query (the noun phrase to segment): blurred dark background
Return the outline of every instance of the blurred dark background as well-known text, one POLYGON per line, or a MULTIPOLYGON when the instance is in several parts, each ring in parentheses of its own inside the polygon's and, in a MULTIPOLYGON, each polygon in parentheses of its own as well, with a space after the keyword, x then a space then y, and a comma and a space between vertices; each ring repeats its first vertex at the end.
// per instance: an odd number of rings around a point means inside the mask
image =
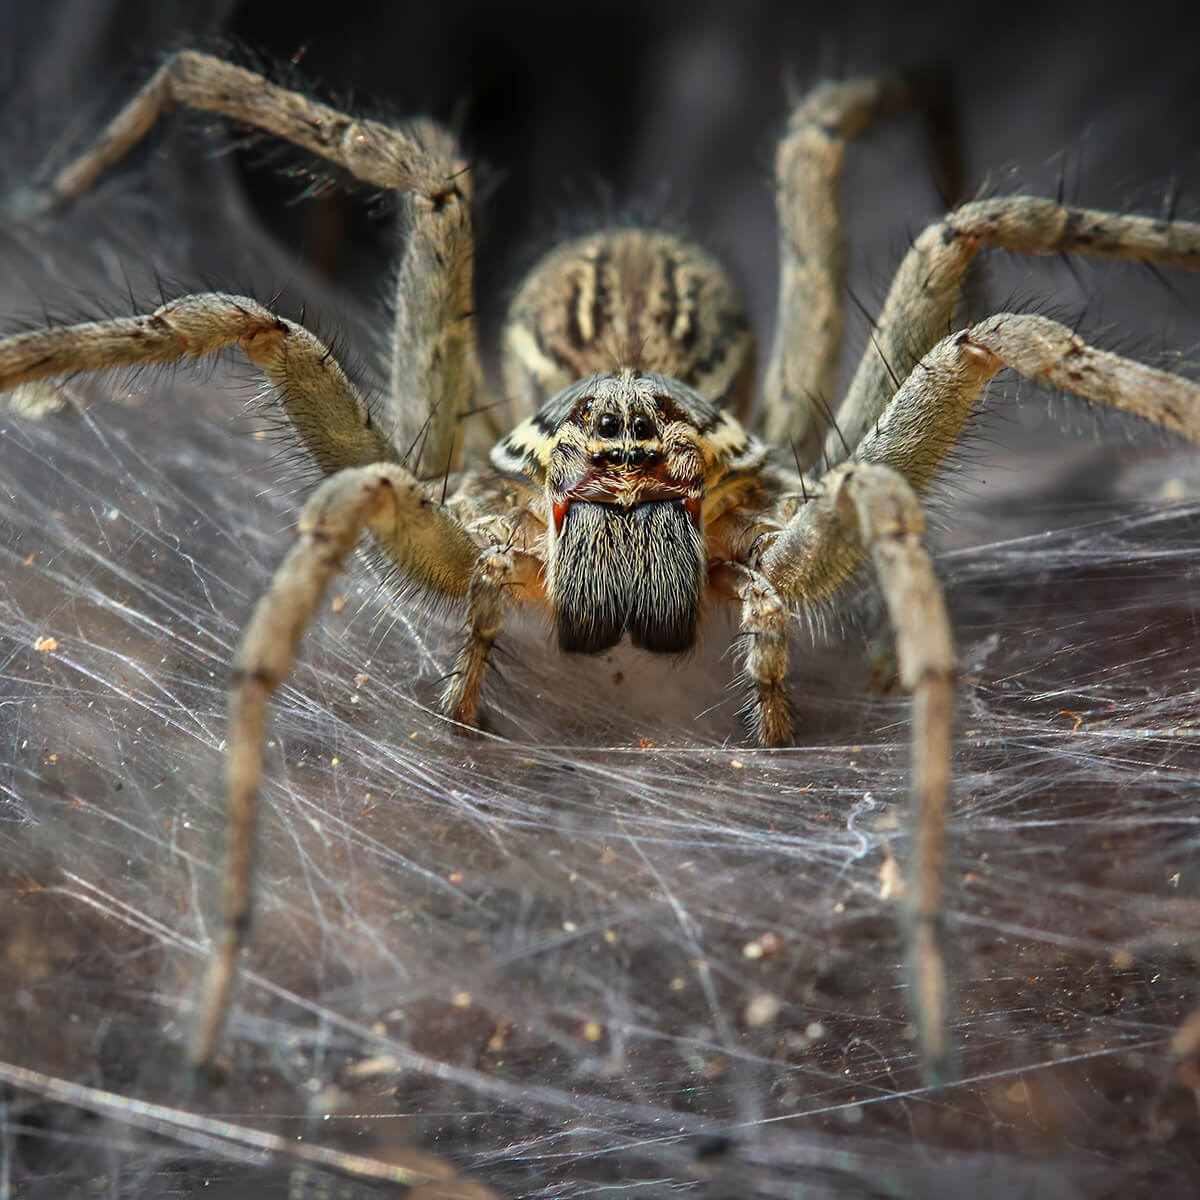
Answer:
MULTIPOLYGON (((25 148, 47 141, 57 154, 83 137, 153 70, 167 47, 208 46, 287 77, 291 66, 325 98, 392 119, 427 111, 460 129, 480 187, 480 287, 484 321, 493 328, 507 289, 540 248, 564 229, 614 213, 646 212, 687 226, 726 257, 748 288, 755 317, 766 327, 773 314, 775 240, 770 183, 772 149, 791 97, 822 76, 900 66, 941 70, 957 120, 965 189, 1058 191, 1080 203, 1151 211, 1195 212, 1200 140, 1200 86, 1191 52, 1200 21, 1192 5, 1163 3, 1111 8, 1066 0, 1004 7, 935 3, 913 5, 678 2, 610 2, 587 6, 447 0, 441 3, 172 3, 8 0, 4 48, 20 109, 14 132, 34 121, 25 148)), ((394 249, 389 223, 369 215, 379 207, 330 195, 313 202, 300 199, 304 183, 262 167, 297 162, 286 151, 256 143, 234 155, 240 187, 263 225, 292 252, 353 287, 377 286, 394 249)), ((877 300, 904 244, 943 204, 916 117, 890 122, 851 157, 848 193, 853 237, 852 280, 867 303, 877 300)), ((190 159, 188 199, 212 212, 200 182, 214 167, 201 150, 190 159)), ((214 138, 209 156, 228 143, 214 138)))

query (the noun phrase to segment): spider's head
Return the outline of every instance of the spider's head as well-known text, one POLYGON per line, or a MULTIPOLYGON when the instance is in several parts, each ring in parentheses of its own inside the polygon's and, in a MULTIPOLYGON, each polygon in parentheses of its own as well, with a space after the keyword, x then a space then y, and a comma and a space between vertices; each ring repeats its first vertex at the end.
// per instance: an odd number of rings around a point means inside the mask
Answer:
POLYGON ((556 617, 561 649, 592 654, 610 648, 627 633, 634 644, 656 652, 680 653, 694 644, 707 572, 705 501, 714 482, 728 474, 732 461, 753 452, 753 444, 737 421, 676 379, 628 370, 597 375, 567 387, 493 449, 492 463, 505 473, 522 475, 544 490, 547 521, 547 589, 556 617))

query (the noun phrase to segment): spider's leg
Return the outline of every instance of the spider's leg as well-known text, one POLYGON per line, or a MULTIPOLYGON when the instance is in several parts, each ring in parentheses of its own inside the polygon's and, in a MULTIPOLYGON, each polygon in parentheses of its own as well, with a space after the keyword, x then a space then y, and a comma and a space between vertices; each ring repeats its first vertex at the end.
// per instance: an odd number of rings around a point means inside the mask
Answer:
POLYGON ((421 139, 437 163, 436 174, 442 181, 438 192, 412 188, 399 197, 404 246, 395 279, 390 367, 390 393, 396 442, 405 453, 412 453, 414 471, 424 476, 456 465, 466 437, 475 456, 481 459, 502 434, 496 409, 478 404, 484 390, 476 333, 474 290, 474 247, 468 177, 457 146, 449 132, 431 122, 421 122, 421 139), (478 414, 462 428, 465 418, 478 414))
POLYGON ((877 464, 849 463, 825 475, 810 498, 761 556, 758 568, 777 593, 797 609, 826 592, 865 556, 870 562, 880 586, 895 635, 902 684, 912 694, 911 771, 914 841, 906 899, 915 1014, 926 1075, 933 1081, 944 1079, 949 1058, 947 992, 941 942, 941 884, 945 813, 949 781, 955 671, 954 645, 942 595, 922 539, 924 521, 914 493, 899 473, 877 464))
POLYGON ((922 357, 952 326, 964 272, 983 244, 1029 254, 1073 253, 1108 257, 1195 270, 1200 268, 1200 224, 1156 219, 1065 207, 1044 198, 1014 196, 967 203, 928 227, 916 239, 897 272, 867 348, 823 450, 830 465, 844 461, 879 417, 900 380, 905 380, 922 357))
POLYGON ((918 1019, 926 1068, 935 1077, 943 1072, 947 1058, 945 981, 938 936, 944 811, 948 773, 953 653, 941 595, 920 539, 922 521, 912 490, 924 487, 960 433, 968 413, 988 379, 1006 365, 1085 397, 1142 416, 1200 443, 1200 385, 1092 347, 1062 325, 1037 315, 998 314, 962 333, 942 339, 916 366, 850 460, 829 472, 810 489, 809 498, 758 559, 757 568, 793 609, 815 602, 835 591, 868 558, 874 566, 896 635, 902 683, 913 691, 913 797, 916 810, 915 840, 908 897, 911 918, 910 945, 918 1019))
POLYGON ((742 669, 755 690, 743 713, 751 735, 758 744, 766 746, 784 746, 791 742, 792 718, 785 684, 788 660, 789 609, 761 571, 748 567, 743 569, 737 585, 737 595, 741 602, 740 628, 745 645, 742 669))
MULTIPOLYGON (((373 120, 358 120, 298 92, 275 85, 256 73, 204 53, 186 50, 173 55, 109 123, 92 147, 54 177, 47 190, 47 205, 60 206, 77 199, 144 137, 159 117, 177 105, 213 113, 262 129, 330 161, 366 183, 400 193, 405 246, 396 282, 391 381, 393 441, 404 452, 415 446, 418 461, 435 472, 455 462, 460 421, 475 408, 481 382, 474 317, 470 175, 457 143, 448 131, 427 118, 396 128, 373 120)), ((500 436, 487 417, 470 430, 484 451, 500 436)))
POLYGON ((502 622, 506 606, 506 592, 513 583, 514 553, 503 546, 494 546, 480 555, 472 576, 468 593, 467 638, 460 651, 443 698, 443 713, 455 720, 471 726, 478 724, 478 712, 488 657, 502 622))
POLYGON ((303 326, 280 318, 252 299, 220 293, 185 295, 147 314, 28 332, 0 340, 0 392, 32 380, 80 371, 169 362, 205 356, 235 345, 272 380, 289 418, 318 466, 327 474, 348 467, 399 459, 395 450, 329 350, 303 326))
POLYGON ((885 75, 823 82, 809 92, 793 110, 775 157, 776 201, 779 222, 780 274, 776 332, 764 382, 764 436, 773 445, 793 444, 802 464, 816 460, 822 435, 830 422, 842 338, 846 256, 842 209, 842 184, 847 141, 863 134, 875 121, 906 108, 936 109, 940 91, 918 76, 885 75))
POLYGON ((298 522, 298 540, 276 571, 269 589, 257 605, 235 660, 230 702, 227 796, 226 861, 223 885, 221 941, 210 963, 199 1020, 189 1052, 197 1067, 210 1062, 225 1021, 238 956, 247 939, 251 917, 256 800, 269 699, 289 673, 300 641, 329 584, 364 531, 369 530, 411 579, 442 596, 466 596, 479 554, 477 545, 447 509, 431 501, 422 485, 402 466, 384 463, 341 471, 324 481, 304 507, 298 522))
POLYGON ((299 519, 299 539, 274 576, 270 590, 257 607, 238 654, 230 703, 227 825, 221 945, 214 956, 192 1054, 197 1064, 209 1060, 225 1018, 236 958, 246 939, 250 920, 255 796, 261 769, 261 749, 268 700, 290 669, 299 641, 332 577, 364 531, 368 529, 410 583, 422 590, 448 598, 467 598, 480 560, 479 546, 447 508, 433 501, 413 475, 395 461, 399 457, 329 351, 303 327, 281 319, 251 299, 221 294, 182 297, 147 315, 32 332, 0 341, 0 391, 42 377, 80 370, 173 361, 236 346, 275 383, 286 412, 318 464, 330 476, 314 494, 299 519))
POLYGON ((918 490, 924 487, 959 436, 969 412, 987 380, 1005 366, 1095 402, 1103 403, 1159 424, 1196 442, 1200 442, 1200 384, 1091 346, 1065 326, 1039 315, 1000 313, 941 341, 919 362, 855 451, 854 460, 885 464, 900 472, 918 490))
POLYGON ((435 201, 456 188, 455 169, 448 172, 440 152, 426 149, 419 137, 376 121, 357 119, 295 91, 274 84, 260 75, 204 52, 182 51, 171 56, 107 125, 91 147, 55 175, 47 190, 46 204, 55 207, 72 203, 89 190, 99 178, 145 137, 159 118, 179 106, 217 114, 276 135, 338 165, 366 183, 390 190, 417 192, 435 201))

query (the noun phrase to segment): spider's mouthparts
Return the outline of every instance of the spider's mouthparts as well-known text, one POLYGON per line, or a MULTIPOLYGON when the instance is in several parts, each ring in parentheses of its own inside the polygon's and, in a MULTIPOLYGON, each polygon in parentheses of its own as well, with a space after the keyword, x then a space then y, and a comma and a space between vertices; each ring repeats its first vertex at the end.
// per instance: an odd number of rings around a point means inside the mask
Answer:
POLYGON ((567 652, 596 653, 612 647, 628 632, 633 644, 658 653, 682 653, 694 644, 707 572, 704 541, 697 520, 699 503, 677 496, 668 500, 650 501, 628 506, 587 501, 568 502, 552 556, 550 589, 556 612, 560 648, 567 652))
POLYGON ((551 504, 555 533, 561 535, 567 514, 575 504, 584 503, 612 508, 625 512, 648 505, 672 503, 686 513, 693 526, 699 531, 701 525, 702 497, 684 493, 677 487, 662 486, 653 480, 648 486, 614 495, 613 490, 590 483, 553 497, 551 504))

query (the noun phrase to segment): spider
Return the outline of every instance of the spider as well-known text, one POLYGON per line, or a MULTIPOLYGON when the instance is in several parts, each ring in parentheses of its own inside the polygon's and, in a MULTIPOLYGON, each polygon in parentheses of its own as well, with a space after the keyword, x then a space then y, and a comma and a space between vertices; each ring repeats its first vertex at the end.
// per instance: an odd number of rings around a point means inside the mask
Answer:
POLYGON ((775 156, 781 255, 779 315, 760 404, 754 405, 754 343, 742 300, 721 265, 676 234, 642 228, 602 228, 558 246, 533 269, 514 296, 503 332, 503 394, 518 423, 498 429, 478 353, 474 316, 470 172, 452 135, 428 119, 397 127, 351 117, 209 54, 187 51, 170 57, 84 154, 53 178, 41 199, 48 210, 76 200, 176 103, 257 127, 325 158, 369 184, 398 193, 406 244, 398 270, 388 403, 369 407, 324 343, 252 299, 226 294, 186 295, 143 315, 29 332, 0 341, 0 390, 62 373, 201 357, 235 345, 265 375, 309 454, 326 477, 300 512, 296 540, 253 613, 235 661, 230 701, 223 920, 190 1053, 196 1065, 209 1064, 218 1045, 251 915, 255 810, 268 701, 287 674, 326 588, 366 531, 412 590, 465 608, 465 637, 443 699, 445 716, 465 727, 478 725, 488 656, 508 610, 523 605, 545 614, 566 653, 599 653, 624 639, 665 657, 688 651, 708 610, 725 603, 739 609, 750 737, 763 747, 788 744, 792 727, 786 688, 789 631, 796 614, 830 603, 862 568, 873 572, 894 631, 901 684, 912 694, 911 770, 914 834, 906 901, 914 1011, 927 1075, 940 1080, 948 1071, 947 994, 940 933, 942 853, 956 686, 955 649, 917 498, 955 442, 988 381, 1004 367, 1126 411, 1200 442, 1200 386, 1087 344, 1071 330, 1041 315, 1002 312, 963 330, 953 326, 961 282, 977 251, 988 245, 1031 254, 1092 254, 1192 269, 1200 268, 1200 225, 1079 209, 1025 195, 963 203, 918 235, 899 267, 861 363, 835 416, 830 405, 841 344, 844 255, 839 200, 846 144, 882 116, 922 101, 913 80, 891 75, 821 83, 795 106, 775 156))

